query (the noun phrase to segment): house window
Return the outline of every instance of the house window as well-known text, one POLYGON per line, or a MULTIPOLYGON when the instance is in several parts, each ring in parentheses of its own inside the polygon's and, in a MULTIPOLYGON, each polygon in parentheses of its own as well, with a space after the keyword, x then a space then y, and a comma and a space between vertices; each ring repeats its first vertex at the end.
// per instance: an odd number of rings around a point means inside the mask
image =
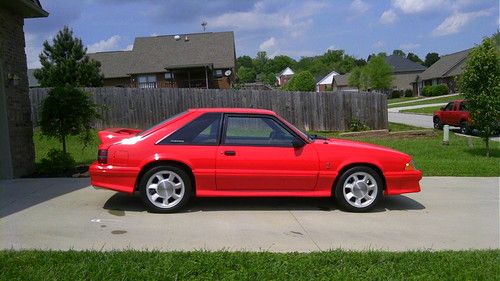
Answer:
POLYGON ((165 75, 165 79, 168 80, 173 80, 174 78, 174 77, 173 73, 169 71, 170 72, 166 72, 165 75))
POLYGON ((138 79, 138 84, 139 88, 156 88, 156 75, 140 75, 136 78, 138 79))
POLYGON ((215 70, 215 75, 218 79, 219 78, 223 76, 223 70, 219 69, 215 70))

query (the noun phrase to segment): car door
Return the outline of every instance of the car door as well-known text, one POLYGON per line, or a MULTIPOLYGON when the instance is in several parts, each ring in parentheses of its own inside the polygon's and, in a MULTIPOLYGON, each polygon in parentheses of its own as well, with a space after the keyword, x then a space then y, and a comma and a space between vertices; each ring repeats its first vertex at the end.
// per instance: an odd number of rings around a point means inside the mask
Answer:
POLYGON ((453 114, 453 110, 454 102, 449 102, 444 108, 441 115, 441 120, 443 124, 450 124, 450 123, 452 120, 453 114))
POLYGON ((233 190, 237 191, 254 190, 278 191, 311 190, 315 187, 318 175, 318 156, 315 148, 297 135, 278 119, 272 116, 260 115, 227 114, 224 118, 224 129, 216 160, 216 185, 218 190, 233 190))

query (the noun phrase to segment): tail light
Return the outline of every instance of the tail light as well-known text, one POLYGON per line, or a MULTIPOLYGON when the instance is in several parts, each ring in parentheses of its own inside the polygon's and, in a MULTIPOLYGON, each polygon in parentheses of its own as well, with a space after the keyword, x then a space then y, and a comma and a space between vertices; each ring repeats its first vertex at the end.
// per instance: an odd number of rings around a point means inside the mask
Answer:
POLYGON ((99 149, 98 152, 98 163, 103 164, 107 164, 108 156, 108 151, 105 149, 99 149))

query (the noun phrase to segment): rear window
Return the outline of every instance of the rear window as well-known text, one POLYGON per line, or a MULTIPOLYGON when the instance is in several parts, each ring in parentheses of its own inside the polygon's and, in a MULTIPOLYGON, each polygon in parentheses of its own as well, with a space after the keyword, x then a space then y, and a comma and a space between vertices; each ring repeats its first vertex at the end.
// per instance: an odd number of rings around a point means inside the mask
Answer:
POLYGON ((186 114, 188 112, 186 111, 185 111, 178 114, 174 115, 167 119, 162 121, 163 122, 158 123, 147 129, 137 134, 138 135, 146 135, 160 127, 161 127, 165 124, 178 118, 186 114))
POLYGON ((220 113, 205 113, 176 131, 158 143, 161 144, 173 144, 196 145, 214 145, 218 144, 222 114, 220 113))

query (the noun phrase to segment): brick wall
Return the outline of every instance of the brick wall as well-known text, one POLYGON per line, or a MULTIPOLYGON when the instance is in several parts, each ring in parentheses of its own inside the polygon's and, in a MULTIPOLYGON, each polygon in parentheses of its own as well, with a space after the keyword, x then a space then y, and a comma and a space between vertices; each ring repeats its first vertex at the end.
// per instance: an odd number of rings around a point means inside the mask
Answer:
POLYGON ((10 149, 12 161, 13 175, 17 177, 30 174, 34 171, 34 153, 33 136, 30 105, 28 90, 27 67, 26 63, 24 34, 23 30, 24 20, 22 16, 14 14, 10 11, 0 8, 0 64, 1 62, 4 78, 4 90, 1 94, 5 94, 6 107, 8 130, 10 141, 10 149), (16 75, 19 79, 18 84, 14 85, 7 77, 9 75, 16 75))

